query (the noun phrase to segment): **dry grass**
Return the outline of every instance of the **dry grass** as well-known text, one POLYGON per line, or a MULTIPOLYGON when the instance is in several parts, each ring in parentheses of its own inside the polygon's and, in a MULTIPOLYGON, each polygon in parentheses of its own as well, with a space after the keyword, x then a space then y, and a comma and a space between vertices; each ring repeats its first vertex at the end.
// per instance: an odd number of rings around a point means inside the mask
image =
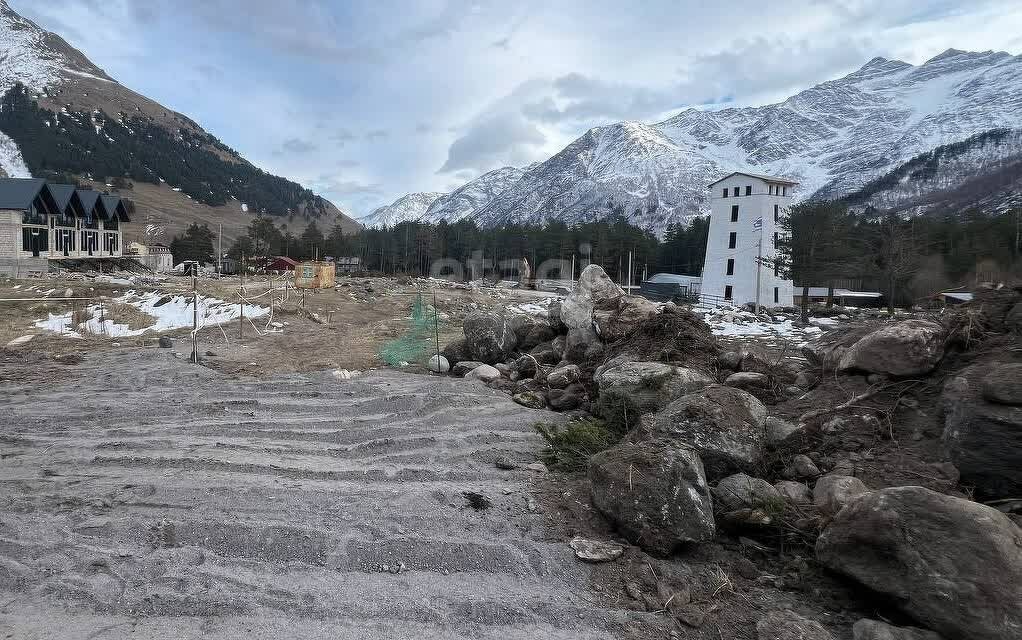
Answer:
POLYGON ((144 312, 129 304, 123 303, 112 302, 103 304, 103 316, 117 324, 127 325, 130 330, 139 330, 148 328, 152 326, 156 323, 156 318, 149 314, 144 312))

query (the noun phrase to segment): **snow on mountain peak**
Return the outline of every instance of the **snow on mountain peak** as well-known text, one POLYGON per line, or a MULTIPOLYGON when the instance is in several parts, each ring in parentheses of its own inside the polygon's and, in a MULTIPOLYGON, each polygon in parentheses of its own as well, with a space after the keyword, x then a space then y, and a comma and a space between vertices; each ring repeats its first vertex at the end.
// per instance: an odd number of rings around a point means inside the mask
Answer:
POLYGON ((366 216, 357 220, 367 227, 391 227, 402 222, 418 220, 436 200, 446 194, 438 192, 417 192, 404 195, 389 205, 379 207, 366 216))

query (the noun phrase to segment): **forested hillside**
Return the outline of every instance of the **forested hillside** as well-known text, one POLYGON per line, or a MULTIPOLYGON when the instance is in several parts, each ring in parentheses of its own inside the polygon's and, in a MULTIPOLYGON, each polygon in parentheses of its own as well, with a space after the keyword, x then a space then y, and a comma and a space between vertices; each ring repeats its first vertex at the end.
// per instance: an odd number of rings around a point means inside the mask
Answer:
POLYGON ((249 210, 276 216, 295 214, 318 217, 330 211, 328 202, 297 183, 267 173, 247 163, 228 160, 213 151, 227 148, 210 134, 182 128, 174 132, 138 115, 75 112, 66 109, 58 113, 39 106, 20 82, 10 89, 0 101, 0 130, 16 142, 29 169, 34 176, 45 177, 56 174, 71 173, 101 180, 118 177, 155 184, 165 182, 197 201, 212 206, 225 205, 232 197, 246 204, 249 210))

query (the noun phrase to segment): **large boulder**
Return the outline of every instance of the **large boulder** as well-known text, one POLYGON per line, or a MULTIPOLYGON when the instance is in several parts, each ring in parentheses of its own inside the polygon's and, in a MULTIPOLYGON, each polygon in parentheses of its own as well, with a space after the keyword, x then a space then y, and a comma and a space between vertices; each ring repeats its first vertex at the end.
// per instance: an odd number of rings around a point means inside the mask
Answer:
POLYGON ((838 513, 848 504, 860 496, 870 492, 869 488, 859 479, 851 476, 839 475, 827 475, 819 479, 813 489, 813 502, 823 515, 834 515, 838 513))
POLYGON ((931 373, 944 355, 944 328, 936 322, 912 319, 899 322, 876 330, 861 338, 842 354, 838 367, 840 371, 854 370, 902 377, 906 376, 925 375, 931 373))
POLYGON ((712 501, 699 456, 693 451, 660 441, 650 441, 637 444, 624 443, 595 455, 590 461, 588 474, 594 506, 611 520, 631 539, 647 550, 661 554, 669 554, 680 544, 711 539, 715 533, 712 501))
POLYGON ((561 304, 560 319, 569 329, 594 329, 594 311, 599 310, 616 309, 619 300, 625 296, 625 292, 611 280, 602 267, 590 263, 581 273, 572 291, 561 304))
POLYGON ((576 364, 567 364, 556 368, 549 372, 546 378, 549 388, 554 389, 564 389, 570 385, 580 381, 582 377, 581 369, 576 364))
POLYGON ((528 351, 541 344, 552 340, 557 334, 556 330, 552 327, 548 318, 522 314, 515 314, 510 317, 510 323, 518 341, 517 349, 521 351, 528 351))
POLYGON ((621 405, 636 414, 657 411, 675 399, 711 384, 713 380, 708 376, 696 370, 655 362, 622 362, 608 368, 601 368, 594 378, 599 390, 599 403, 602 408, 610 409, 621 405))
POLYGON ((494 367, 487 364, 482 364, 465 374, 465 379, 472 380, 479 380, 485 383, 489 383, 502 378, 500 371, 494 367))
POLYGON ((540 364, 549 365, 554 365, 561 361, 564 349, 563 338, 556 340, 539 344, 532 348, 529 352, 540 364))
POLYGON ((857 621, 853 626, 853 640, 943 640, 941 636, 934 632, 914 627, 896 627, 881 621, 873 620, 864 618, 857 621))
POLYGON ((452 374, 458 377, 463 377, 470 372, 478 367, 482 366, 484 363, 478 361, 464 360, 455 363, 451 370, 452 374))
POLYGON ((911 618, 953 640, 999 640, 1022 637, 1022 531, 1000 511, 971 501, 939 493, 920 487, 894 487, 865 494, 842 509, 817 540, 816 553, 820 563, 888 596, 911 618))
POLYGON ((489 364, 494 364, 505 361, 517 345, 517 337, 507 316, 503 313, 486 311, 473 313, 466 317, 463 324, 463 328, 466 342, 473 359, 489 364))
POLYGON ((563 354, 563 359, 574 363, 585 363, 596 359, 603 353, 604 345, 593 328, 570 328, 566 336, 563 354))
POLYGON ((699 454, 710 477, 717 478, 739 471, 754 471, 762 456, 765 444, 765 431, 766 409, 760 401, 745 391, 719 385, 710 385, 695 393, 688 394, 672 402, 654 416, 638 435, 666 439, 694 448, 699 454))
POLYGON ((451 363, 456 363, 464 361, 471 361, 473 357, 467 341, 463 338, 459 338, 447 344, 441 351, 441 355, 447 359, 451 363))
MULTIPOLYGON (((1022 422, 1022 406, 990 402, 984 398, 984 390, 990 393, 984 373, 986 366, 973 366, 960 372, 945 383, 942 394, 945 427, 942 437, 952 460, 959 470, 962 482, 975 488, 977 495, 983 498, 1010 498, 1022 495, 1022 422)), ((1004 397, 1002 390, 997 390, 998 397, 1004 397)), ((994 375, 997 368, 986 376, 994 375)))
POLYGON ((562 389, 550 389, 548 393, 547 398, 550 408, 559 411, 569 411, 580 407, 587 400, 587 395, 584 386, 579 383, 573 383, 562 389))
POLYGON ((988 401, 1001 404, 1016 405, 1022 405, 1022 363, 1013 363, 996 366, 983 377, 981 384, 982 396, 988 401))

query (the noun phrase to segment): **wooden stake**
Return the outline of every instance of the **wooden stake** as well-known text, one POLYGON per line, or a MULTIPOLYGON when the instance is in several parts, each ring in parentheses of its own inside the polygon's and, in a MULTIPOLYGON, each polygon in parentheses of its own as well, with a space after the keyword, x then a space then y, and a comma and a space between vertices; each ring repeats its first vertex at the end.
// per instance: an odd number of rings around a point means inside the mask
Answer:
POLYGON ((193 321, 192 344, 193 348, 192 359, 194 363, 198 363, 199 358, 197 352, 197 339, 198 317, 198 313, 197 309, 198 305, 197 276, 193 275, 193 321))

